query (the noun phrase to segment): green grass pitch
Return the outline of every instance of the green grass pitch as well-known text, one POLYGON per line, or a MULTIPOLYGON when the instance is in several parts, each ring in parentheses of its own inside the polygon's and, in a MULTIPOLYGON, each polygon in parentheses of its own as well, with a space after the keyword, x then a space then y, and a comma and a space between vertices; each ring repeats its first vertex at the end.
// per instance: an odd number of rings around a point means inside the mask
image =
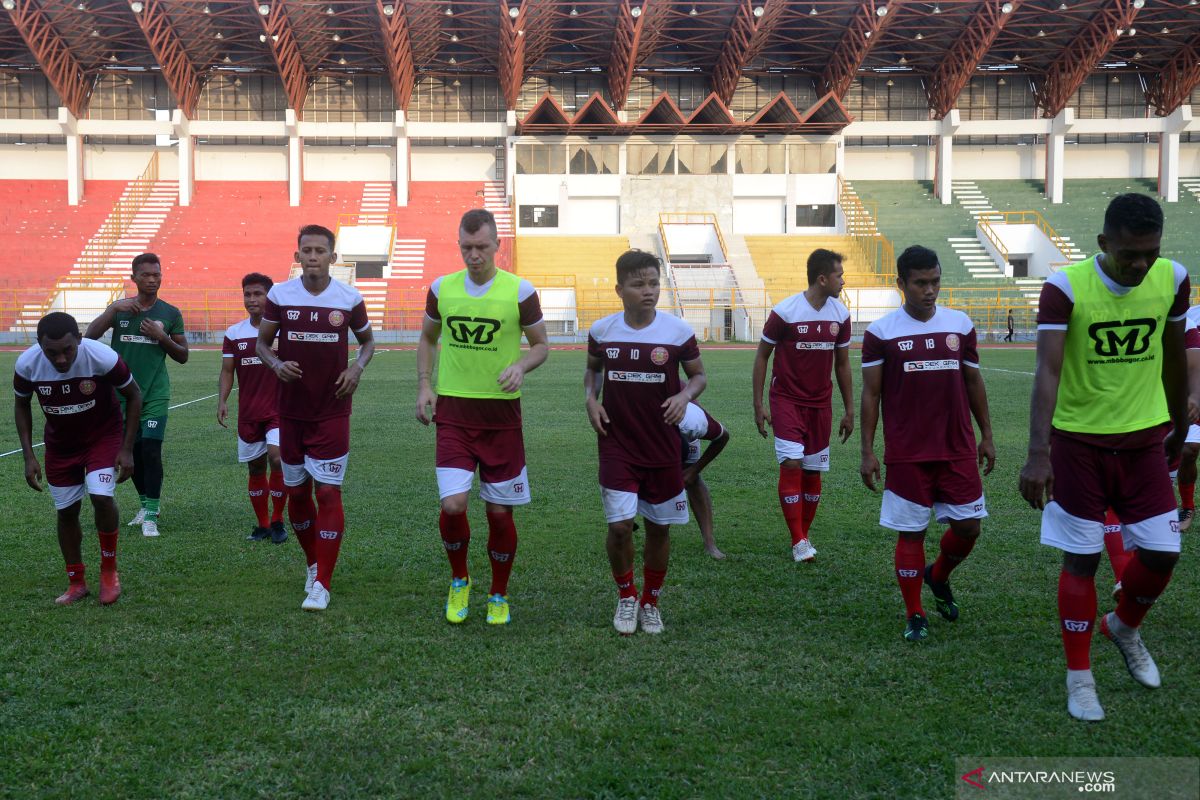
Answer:
MULTIPOLYGON (((176 798, 425 797, 951 797, 957 756, 1200 755, 1200 667, 1194 634, 1200 627, 1196 531, 1184 535, 1184 556, 1168 591, 1148 619, 1144 635, 1163 672, 1163 688, 1152 692, 1133 683, 1114 647, 1097 634, 1092 664, 1108 720, 1084 725, 1068 718, 1056 609, 1057 553, 1038 544, 1038 516, 1020 500, 1016 486, 1025 447, 1033 354, 1027 350, 982 351, 999 456, 995 472, 984 481, 990 513, 979 546, 953 579, 963 616, 953 625, 932 614, 930 638, 919 646, 902 642, 903 606, 893 576, 893 536, 877 527, 879 501, 858 480, 857 438, 835 446, 812 538, 820 553, 816 564, 793 564, 778 504, 773 449, 754 429, 750 400, 751 351, 708 349, 706 407, 732 430, 732 443, 706 474, 715 498, 718 543, 730 557, 718 563, 705 556, 694 524, 677 528, 663 599, 665 635, 621 638, 610 627, 616 597, 604 552, 595 445, 583 411, 581 350, 559 350, 525 383, 525 431, 533 504, 516 512, 521 542, 510 590, 514 623, 501 630, 482 622, 488 571, 483 505, 472 498, 474 607, 468 623, 452 628, 441 617, 449 572, 438 535, 433 432, 414 421, 414 352, 379 352, 356 396, 345 498, 348 530, 326 614, 302 613, 304 567, 298 546, 245 542, 252 520, 233 431, 217 427, 213 398, 171 412, 161 538, 150 541, 122 526, 119 557, 125 594, 115 607, 53 605, 65 582, 49 497, 24 488, 20 455, 0 459, 4 512, 0 626, 0 797, 176 798)), ((175 403, 209 395, 216 389, 219 353, 195 352, 187 366, 172 365, 175 403)), ((1098 577, 1101 611, 1111 608, 1107 560, 1098 577)), ((98 544, 84 533, 89 575, 98 576, 98 544)), ((137 501, 130 484, 118 489, 124 523, 137 501)), ((11 423, 5 422, 0 448, 17 447, 11 423)), ((0 365, 10 372, 16 353, 0 353, 0 365)), ((926 548, 932 560, 939 529, 926 548)))

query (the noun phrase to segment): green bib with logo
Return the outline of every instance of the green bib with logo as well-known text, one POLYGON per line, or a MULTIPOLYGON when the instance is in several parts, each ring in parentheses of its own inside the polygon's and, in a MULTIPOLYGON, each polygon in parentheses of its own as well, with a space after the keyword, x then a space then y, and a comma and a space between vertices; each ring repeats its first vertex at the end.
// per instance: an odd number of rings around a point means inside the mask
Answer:
POLYGON ((438 366, 437 389, 438 394, 467 398, 512 399, 520 397, 520 392, 505 393, 496 381, 501 372, 520 358, 521 327, 518 296, 521 279, 510 273, 498 269, 488 291, 480 297, 471 296, 466 290, 467 270, 462 270, 442 278, 438 295, 438 307, 442 326, 441 349, 438 366))
POLYGON ((1074 304, 1067 331, 1064 358, 1053 424, 1059 431, 1099 434, 1122 434, 1145 429, 1170 420, 1162 380, 1162 335, 1175 294, 1174 267, 1171 260, 1160 258, 1152 265, 1143 283, 1118 296, 1104 285, 1091 258, 1064 268, 1074 293, 1074 304))

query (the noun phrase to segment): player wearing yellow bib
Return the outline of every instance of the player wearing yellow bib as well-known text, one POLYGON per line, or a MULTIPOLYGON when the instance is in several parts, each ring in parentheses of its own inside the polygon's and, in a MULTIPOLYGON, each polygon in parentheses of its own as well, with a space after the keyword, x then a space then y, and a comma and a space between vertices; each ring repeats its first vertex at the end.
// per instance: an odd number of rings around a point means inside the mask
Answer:
POLYGON ((1156 201, 1144 195, 1128 194, 1115 197, 1106 210, 1099 255, 1052 274, 1042 289, 1038 318, 1037 364, 1032 396, 1028 457, 1020 477, 1020 492, 1033 507, 1042 509, 1041 542, 1064 551, 1057 599, 1067 663, 1068 713, 1080 720, 1101 720, 1104 716, 1090 668, 1090 645, 1097 608, 1095 575, 1102 552, 1105 509, 1110 506, 1122 522, 1125 549, 1135 551, 1121 576, 1123 592, 1115 610, 1101 617, 1101 632, 1117 645, 1134 680, 1151 689, 1160 686, 1160 673, 1140 637, 1139 626, 1168 583, 1181 547, 1177 510, 1163 446, 1170 460, 1177 458, 1188 428, 1184 324, 1190 290, 1187 269, 1159 255, 1164 215, 1156 201))
POLYGON ((445 609, 448 622, 463 623, 468 615, 471 582, 467 562, 470 529, 467 517, 468 494, 478 468, 489 528, 488 551, 493 573, 486 620, 490 624, 507 624, 511 618, 508 600, 508 582, 516 552, 517 538, 512 509, 530 501, 523 442, 520 398, 524 375, 544 363, 549 350, 537 292, 529 282, 496 268, 495 255, 499 245, 495 219, 489 211, 474 208, 462 217, 458 233, 460 250, 467 269, 434 280, 426 297, 426 313, 417 350, 418 390, 416 417, 422 424, 437 423, 437 476, 441 505, 439 528, 451 567, 451 583, 445 609), (435 391, 430 379, 440 337, 441 347, 435 391), (523 356, 520 349, 522 331, 531 347, 523 356))

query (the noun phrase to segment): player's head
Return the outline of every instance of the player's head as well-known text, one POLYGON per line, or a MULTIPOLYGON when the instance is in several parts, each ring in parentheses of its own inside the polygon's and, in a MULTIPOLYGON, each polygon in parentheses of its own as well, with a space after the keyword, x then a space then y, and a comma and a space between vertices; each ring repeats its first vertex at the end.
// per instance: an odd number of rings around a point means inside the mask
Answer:
POLYGON ((260 273, 249 273, 243 277, 242 282, 244 308, 253 317, 261 317, 264 309, 268 291, 274 285, 271 278, 260 273))
POLYGON ((132 262, 131 279, 138 288, 140 294, 148 296, 155 296, 161 284, 161 266, 159 257, 155 253, 145 252, 135 257, 132 262))
POLYGON ((631 249, 622 254, 616 261, 617 293, 621 299, 626 312, 634 312, 652 310, 657 306, 661 290, 660 283, 661 264, 657 256, 651 253, 636 249, 631 249))
POLYGON ((920 245, 912 245, 903 251, 897 259, 897 286, 904 297, 905 305, 912 309, 933 310, 940 288, 941 266, 936 252, 920 245))
POLYGON ((39 320, 37 327, 37 339, 43 353, 58 372, 66 373, 76 360, 81 337, 76 318, 64 312, 51 312, 39 320))
POLYGON ((844 284, 843 255, 827 249, 819 248, 811 253, 807 260, 807 274, 809 287, 818 287, 828 297, 836 297, 840 295, 844 284))
POLYGON ((300 264, 304 274, 320 278, 327 276, 331 264, 336 260, 335 243, 335 235, 329 229, 317 224, 309 224, 299 229, 297 243, 298 249, 294 256, 296 262, 300 264))
POLYGON ((1143 194, 1129 193, 1114 197, 1106 209, 1103 232, 1097 238, 1098 245, 1105 254, 1104 265, 1110 277, 1120 284, 1129 287, 1140 285, 1159 256, 1164 220, 1161 207, 1155 199, 1143 194))
POLYGON ((468 211, 461 218, 458 233, 460 252, 464 263, 472 277, 480 277, 485 281, 491 278, 491 273, 495 267, 495 256, 499 246, 496 221, 491 211, 476 208, 468 211))

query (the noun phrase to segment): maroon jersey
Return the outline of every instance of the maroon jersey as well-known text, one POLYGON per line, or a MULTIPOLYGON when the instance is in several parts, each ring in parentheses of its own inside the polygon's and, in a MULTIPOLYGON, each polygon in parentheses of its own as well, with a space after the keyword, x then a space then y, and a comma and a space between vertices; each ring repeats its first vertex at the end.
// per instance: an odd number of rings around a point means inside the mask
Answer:
POLYGON ((831 370, 833 366, 835 348, 849 347, 851 334, 850 315, 845 306, 836 298, 828 298, 821 309, 814 309, 802 292, 787 298, 773 309, 764 325, 762 341, 775 346, 770 391, 772 405, 779 398, 802 406, 829 407, 832 394, 831 370))
POLYGON ((303 377, 287 384, 279 382, 279 415, 286 418, 313 421, 349 415, 351 411, 351 397, 335 398, 335 380, 347 367, 349 331, 360 332, 370 327, 363 298, 356 289, 333 279, 320 295, 312 295, 303 286, 302 279, 297 278, 273 286, 269 292, 262 320, 279 325, 278 355, 281 360, 298 362, 303 377))
POLYGON ((625 323, 622 311, 595 321, 589 332, 588 353, 602 362, 603 386, 602 403, 610 420, 606 436, 598 436, 600 459, 621 461, 645 467, 664 467, 678 464, 680 457, 680 436, 677 428, 664 423, 662 403, 680 391, 680 364, 701 357, 692 328, 685 321, 660 311, 648 327, 636 331, 625 323))
POLYGON ((255 351, 259 330, 247 319, 227 328, 222 348, 223 358, 232 359, 238 387, 238 422, 254 422, 272 419, 278 416, 278 400, 279 382, 272 370, 260 360, 255 351))
POLYGON ((871 323, 863 337, 862 367, 882 366, 882 408, 885 443, 884 463, 943 461, 976 457, 976 447, 963 369, 979 369, 976 336, 972 321, 961 311, 937 307, 932 318, 924 322, 914 319, 902 307, 871 323))
POLYGON ((45 417, 44 437, 47 447, 62 451, 84 450, 93 443, 122 430, 122 416, 115 389, 124 387, 133 381, 132 375, 125 363, 111 348, 97 341, 85 338, 80 341, 76 360, 65 374, 57 371, 38 345, 34 345, 21 354, 16 363, 13 382, 15 394, 23 398, 36 393, 45 417))

